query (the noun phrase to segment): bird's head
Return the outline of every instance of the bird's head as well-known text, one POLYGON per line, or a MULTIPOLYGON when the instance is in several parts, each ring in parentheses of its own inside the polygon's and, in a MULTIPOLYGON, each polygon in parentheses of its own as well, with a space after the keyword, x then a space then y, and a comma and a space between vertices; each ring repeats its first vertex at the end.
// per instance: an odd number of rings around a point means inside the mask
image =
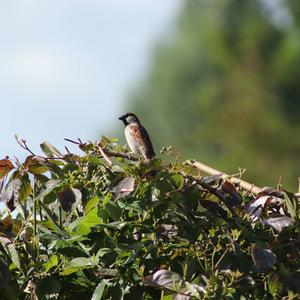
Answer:
POLYGON ((125 114, 118 118, 120 119, 118 120, 122 120, 125 126, 126 126, 133 123, 139 123, 139 121, 136 115, 132 113, 127 113, 125 114))

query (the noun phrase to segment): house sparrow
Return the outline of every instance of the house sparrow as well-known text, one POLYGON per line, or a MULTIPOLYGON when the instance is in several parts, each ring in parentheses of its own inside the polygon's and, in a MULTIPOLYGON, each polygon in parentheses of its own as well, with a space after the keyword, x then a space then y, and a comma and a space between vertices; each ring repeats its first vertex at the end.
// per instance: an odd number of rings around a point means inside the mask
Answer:
POLYGON ((125 126, 125 136, 128 144, 133 153, 141 155, 146 159, 152 159, 155 155, 151 141, 147 132, 145 128, 141 124, 137 116, 132 113, 126 113, 118 119, 122 120, 125 126))

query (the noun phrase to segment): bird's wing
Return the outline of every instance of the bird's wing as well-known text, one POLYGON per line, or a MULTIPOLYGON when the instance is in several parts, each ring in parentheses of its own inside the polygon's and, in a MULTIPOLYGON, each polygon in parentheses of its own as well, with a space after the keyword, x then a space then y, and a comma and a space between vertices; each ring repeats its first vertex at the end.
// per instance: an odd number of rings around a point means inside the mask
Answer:
POLYGON ((155 154, 151 140, 147 131, 143 126, 141 126, 141 130, 142 130, 145 141, 146 145, 147 143, 147 147, 146 150, 147 148, 146 154, 147 158, 151 159, 152 158, 156 155, 155 154))
POLYGON ((138 142, 144 150, 145 154, 146 155, 144 155, 146 159, 150 159, 154 157, 155 155, 152 143, 151 142, 149 135, 145 128, 142 125, 136 124, 132 125, 130 125, 130 130, 131 128, 132 135, 138 142))

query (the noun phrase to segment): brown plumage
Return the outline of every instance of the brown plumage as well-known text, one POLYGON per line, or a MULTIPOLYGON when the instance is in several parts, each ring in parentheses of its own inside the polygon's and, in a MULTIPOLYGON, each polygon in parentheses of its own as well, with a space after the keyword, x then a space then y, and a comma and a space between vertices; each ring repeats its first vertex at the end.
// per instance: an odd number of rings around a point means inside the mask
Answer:
POLYGON ((122 120, 125 126, 125 134, 127 142, 131 150, 135 153, 141 155, 146 159, 152 159, 155 155, 155 153, 148 133, 144 127, 141 124, 137 116, 132 113, 127 113, 118 119, 122 120))

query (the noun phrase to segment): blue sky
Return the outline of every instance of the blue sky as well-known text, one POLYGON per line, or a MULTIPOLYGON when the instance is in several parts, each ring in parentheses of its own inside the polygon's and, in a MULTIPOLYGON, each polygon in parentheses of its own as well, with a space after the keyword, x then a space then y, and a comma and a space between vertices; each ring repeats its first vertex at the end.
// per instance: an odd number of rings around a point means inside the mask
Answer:
POLYGON ((2 128, 0 138, 0 159, 6 155, 23 157, 27 154, 18 147, 14 139, 14 133, 26 139, 33 150, 38 152, 40 143, 46 140, 61 148, 65 143, 63 139, 80 137, 84 140, 94 139, 101 134, 110 134, 110 129, 118 124, 117 117, 123 112, 125 100, 129 89, 135 86, 135 82, 144 75, 151 60, 151 51, 156 41, 165 36, 171 28, 180 5, 180 0, 155 1, 151 0, 11 0, 1 0, 0 5, 0 95, 2 128))

